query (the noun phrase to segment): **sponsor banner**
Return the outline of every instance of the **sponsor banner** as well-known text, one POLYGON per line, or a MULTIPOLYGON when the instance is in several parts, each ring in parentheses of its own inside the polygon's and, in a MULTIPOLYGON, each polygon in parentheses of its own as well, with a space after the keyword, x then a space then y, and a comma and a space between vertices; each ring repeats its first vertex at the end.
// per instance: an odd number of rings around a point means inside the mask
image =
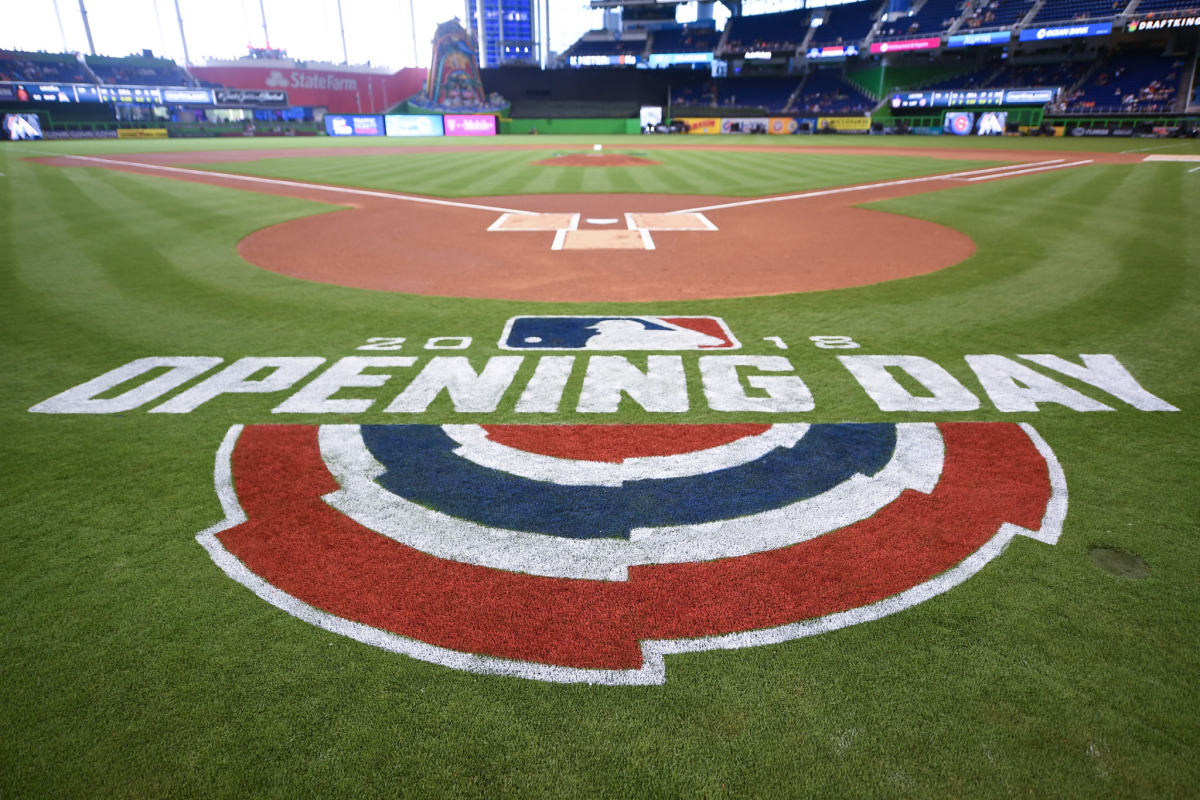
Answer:
POLYGON ((794 118, 786 117, 769 117, 768 134, 793 134, 799 131, 800 121, 794 118))
POLYGON ((768 124, 768 118, 760 117, 745 118, 741 117, 729 117, 721 119, 721 134, 737 134, 766 133, 768 124))
POLYGON ((1200 16, 1186 16, 1164 19, 1159 18, 1151 19, 1144 19, 1128 22, 1127 31, 1131 33, 1138 32, 1148 32, 1179 28, 1200 27, 1200 16))
POLYGON ((38 114, 25 114, 6 114, 0 124, 4 139, 12 141, 31 140, 39 140, 44 138, 38 114))
POLYGON ((807 51, 806 56, 809 59, 844 59, 848 57, 859 55, 859 48, 854 45, 836 45, 838 46, 812 47, 807 51))
POLYGON ((139 129, 121 129, 117 131, 117 138, 122 139, 164 139, 169 137, 167 128, 141 128, 139 129))
POLYGON ((945 115, 944 122, 944 132, 960 136, 965 136, 970 134, 974 126, 975 116, 973 112, 950 112, 945 115))
POLYGON ((161 92, 164 103, 176 104, 213 105, 213 93, 206 89, 184 88, 183 89, 163 88, 161 92))
POLYGON ((758 60, 767 60, 771 59, 773 55, 771 51, 748 51, 743 54, 743 59, 758 60))
POLYGON ((118 139, 118 132, 115 130, 102 130, 98 131, 86 130, 75 130, 71 131, 53 131, 44 133, 45 139, 118 139))
POLYGON ((818 117, 818 130, 831 130, 839 132, 860 133, 869 133, 871 124, 871 117, 818 117))
POLYGON ((649 66, 653 68, 666 67, 678 64, 704 64, 711 63, 714 59, 713 52, 701 52, 699 53, 664 54, 651 54, 648 59, 649 66))
POLYGON ((1133 137, 1133 128, 1094 128, 1074 127, 1070 133, 1072 136, 1103 137, 1133 137))
POLYGON ((492 136, 497 134, 496 115, 462 115, 446 114, 444 118, 444 131, 446 136, 492 136))
POLYGON ((441 115, 386 115, 384 119, 386 135, 390 137, 418 137, 441 136, 445 133, 443 120, 441 115))
POLYGON ((574 67, 587 66, 602 66, 635 65, 638 61, 637 55, 626 54, 624 55, 593 55, 573 56, 569 57, 569 64, 574 67))
POLYGON ((955 35, 949 37, 947 45, 951 48, 956 48, 986 45, 1007 44, 1011 39, 1011 31, 996 31, 992 32, 955 35))
POLYGON ((1107 22, 1078 25, 1071 25, 1022 30, 1019 38, 1019 42, 1031 42, 1093 36, 1109 35, 1112 31, 1112 23, 1107 22))
POLYGON ((391 75, 330 70, 298 68, 291 64, 274 66, 267 62, 252 66, 197 66, 190 69, 198 79, 230 87, 286 91, 290 105, 324 107, 334 114, 360 114, 388 108, 418 92, 424 84, 425 69, 403 69, 391 75))
POLYGON ((383 117, 379 116, 353 115, 348 116, 340 115, 326 115, 324 119, 327 134, 331 136, 380 136, 384 135, 383 117))
POLYGON ((288 91, 273 89, 250 90, 244 89, 218 89, 213 92, 216 104, 221 105, 268 106, 280 106, 285 107, 289 105, 288 91))
POLYGON ((704 118, 675 118, 674 122, 681 122, 685 124, 687 128, 687 132, 691 134, 719 134, 721 131, 721 118, 706 117, 704 118))
POLYGON ((918 92, 906 92, 893 94, 890 102, 891 108, 902 109, 1018 105, 1044 105, 1054 100, 1059 90, 1058 86, 1032 89, 1004 89, 969 91, 961 90, 918 92))
POLYGON ((934 50, 939 49, 941 42, 940 37, 925 38, 876 43, 870 45, 870 54, 878 54, 902 52, 934 50))

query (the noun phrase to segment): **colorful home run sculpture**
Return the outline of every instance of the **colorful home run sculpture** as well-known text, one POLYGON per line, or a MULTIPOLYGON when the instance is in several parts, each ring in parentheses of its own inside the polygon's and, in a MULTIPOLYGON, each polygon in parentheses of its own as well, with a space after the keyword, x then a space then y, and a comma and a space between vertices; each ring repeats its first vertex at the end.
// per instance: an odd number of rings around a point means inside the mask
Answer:
POLYGON ((480 76, 476 51, 470 39, 456 18, 438 26, 433 42, 433 54, 424 90, 410 99, 409 104, 423 110, 446 111, 497 111, 509 105, 498 93, 485 96, 480 76))

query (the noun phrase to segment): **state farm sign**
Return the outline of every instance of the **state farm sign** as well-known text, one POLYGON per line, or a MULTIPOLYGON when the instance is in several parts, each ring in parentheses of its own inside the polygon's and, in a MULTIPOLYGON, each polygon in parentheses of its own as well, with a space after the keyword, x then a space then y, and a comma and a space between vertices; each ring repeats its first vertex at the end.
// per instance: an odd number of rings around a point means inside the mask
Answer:
POLYGON ((332 113, 371 113, 382 112, 419 91, 423 84, 425 73, 424 69, 403 69, 391 75, 255 65, 251 66, 200 66, 192 68, 193 73, 202 80, 219 84, 228 89, 263 90, 285 90, 290 104, 300 106, 324 106, 332 113))

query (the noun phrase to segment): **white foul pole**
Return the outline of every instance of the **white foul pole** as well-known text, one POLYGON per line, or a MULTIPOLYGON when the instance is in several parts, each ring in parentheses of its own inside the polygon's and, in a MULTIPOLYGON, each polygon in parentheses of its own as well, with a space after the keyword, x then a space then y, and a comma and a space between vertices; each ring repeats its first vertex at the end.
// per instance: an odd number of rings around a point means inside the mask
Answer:
POLYGON ((52 1, 64 52, 70 52, 65 35, 65 31, 63 25, 58 5, 56 0, 52 0, 52 1))
POLYGON ((191 64, 187 46, 184 25, 179 5, 179 0, 174 0, 174 2, 184 55, 185 68, 190 67, 191 64))
POLYGON ((417 68, 419 64, 418 46, 417 37, 415 26, 414 0, 408 0, 408 6, 410 21, 410 27, 413 50, 413 67, 417 68))
POLYGON ((339 27, 343 52, 343 64, 348 66, 348 52, 346 46, 343 15, 342 10, 341 0, 337 0, 338 15, 339 21, 339 27))
POLYGON ((81 16, 85 30, 89 47, 90 53, 93 57, 97 55, 94 45, 87 13, 84 3, 84 0, 79 0, 79 5, 81 16))
POLYGON ((266 49, 270 49, 268 29, 265 13, 265 8, 263 0, 259 0, 261 21, 264 34, 264 41, 266 49))

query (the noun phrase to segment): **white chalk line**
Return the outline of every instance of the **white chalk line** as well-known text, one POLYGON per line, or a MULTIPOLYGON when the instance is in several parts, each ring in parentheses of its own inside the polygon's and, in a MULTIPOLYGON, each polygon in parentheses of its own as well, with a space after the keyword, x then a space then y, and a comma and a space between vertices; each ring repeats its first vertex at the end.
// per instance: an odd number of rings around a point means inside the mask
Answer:
MULTIPOLYGON (((672 213, 689 213, 702 212, 793 200, 804 199, 853 192, 943 180, 961 179, 969 176, 1002 171, 1011 172, 1016 169, 1027 166, 1018 164, 999 167, 936 175, 878 183, 807 192, 793 195, 752 199, 743 201, 684 209, 672 213)), ((1049 161, 1034 162, 1038 164, 1051 164, 1063 161, 1065 159, 1057 159, 1049 161)), ((1090 161, 1073 163, 1092 163, 1090 161)))
POLYGON ((1187 144, 1193 144, 1190 142, 1186 142, 1184 143, 1172 144, 1131 150, 1121 151, 1121 154, 1127 154, 1141 152, 1146 152, 1151 150, 1164 149, 1175 147, 1183 146, 1187 144))
POLYGON ((1197 167, 1192 169, 1188 170, 1188 173, 1192 173, 1195 172, 1200 171, 1200 167, 1197 167))
POLYGON ((185 174, 193 176, 201 176, 223 178, 234 180, 340 193, 427 204, 524 215, 539 213, 521 210, 421 197, 351 188, 276 179, 272 179, 229 173, 154 165, 110 159, 71 155, 62 155, 56 157, 96 162, 108 165, 119 165, 127 167, 185 174))
POLYGON ((966 179, 969 182, 973 182, 997 178, 1014 177, 1039 172, 1064 168, 1068 168, 1093 163, 1091 160, 1080 161, 1050 166, 1046 166, 1020 170, 1001 174, 978 176, 966 179))

